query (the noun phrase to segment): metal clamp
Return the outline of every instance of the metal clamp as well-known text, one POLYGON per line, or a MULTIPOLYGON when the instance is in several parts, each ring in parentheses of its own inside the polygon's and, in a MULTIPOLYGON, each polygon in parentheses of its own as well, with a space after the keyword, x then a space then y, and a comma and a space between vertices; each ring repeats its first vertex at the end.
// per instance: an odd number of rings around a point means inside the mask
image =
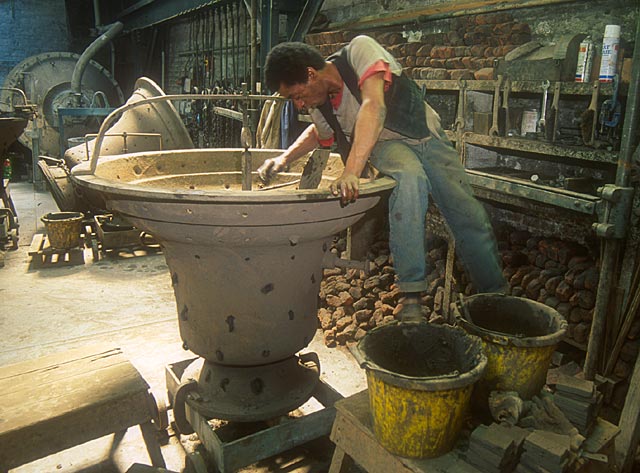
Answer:
POLYGON ((597 192, 602 199, 598 204, 596 210, 599 222, 593 223, 592 227, 599 238, 621 239, 625 237, 629 220, 632 205, 634 188, 628 187, 619 187, 612 184, 608 184, 597 189, 597 192))

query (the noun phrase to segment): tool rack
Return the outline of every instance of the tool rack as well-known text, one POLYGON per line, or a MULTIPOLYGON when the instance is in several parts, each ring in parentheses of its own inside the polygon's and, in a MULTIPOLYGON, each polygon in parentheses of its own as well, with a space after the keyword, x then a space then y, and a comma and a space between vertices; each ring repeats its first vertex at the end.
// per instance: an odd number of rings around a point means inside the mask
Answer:
MULTIPOLYGON (((628 295, 633 278, 634 264, 616 267, 618 251, 625 251, 624 259, 635 261, 640 237, 633 228, 631 210, 634 204, 634 188, 627 186, 633 144, 627 138, 634 121, 633 106, 637 92, 633 82, 617 87, 613 84, 562 82, 508 80, 502 76, 495 80, 456 81, 450 80, 416 80, 428 95, 457 93, 455 122, 447 134, 455 144, 465 166, 475 195, 495 208, 514 210, 523 216, 536 216, 542 228, 560 229, 566 238, 581 242, 588 236, 597 236, 601 241, 600 277, 593 323, 588 347, 578 347, 586 350, 587 358, 584 369, 591 380, 596 373, 596 362, 602 346, 605 332, 605 320, 609 320, 608 300, 616 285, 628 295), (587 146, 570 146, 557 142, 555 133, 558 122, 558 103, 561 98, 574 107, 579 103, 603 104, 601 98, 616 96, 629 96, 627 123, 621 123, 621 151, 594 148, 593 130, 587 146), (533 182, 526 176, 501 175, 489 169, 472 169, 469 163, 474 153, 480 156, 476 161, 482 161, 482 154, 492 153, 533 160, 541 166, 553 163, 559 166, 568 165, 593 168, 609 178, 595 193, 579 192, 533 182), (498 131, 497 119, 505 104, 508 112, 509 95, 541 101, 545 88, 554 109, 555 117, 552 133, 539 139, 517 136, 507 136, 505 127, 498 131), (466 99, 469 91, 485 93, 493 98, 491 110, 494 124, 487 134, 470 131, 466 99)), ((450 238, 447 258, 444 307, 450 307, 455 247, 450 238)), ((612 319, 620 321, 623 317, 622 309, 618 308, 612 319)), ((593 116, 592 131, 598 124, 598 109, 593 116)), ((528 218, 527 225, 536 220, 528 218)))

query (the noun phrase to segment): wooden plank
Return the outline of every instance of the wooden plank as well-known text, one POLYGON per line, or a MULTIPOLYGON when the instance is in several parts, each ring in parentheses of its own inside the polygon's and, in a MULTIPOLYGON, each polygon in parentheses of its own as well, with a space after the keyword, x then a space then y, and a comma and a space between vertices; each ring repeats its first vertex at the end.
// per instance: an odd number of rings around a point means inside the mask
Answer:
MULTIPOLYGON (((0 394, 7 387, 2 383, 6 381, 8 386, 16 382, 15 378, 32 375, 34 381, 41 379, 40 376, 45 375, 52 370, 59 369, 68 372, 83 372, 90 371, 92 366, 97 366, 93 363, 106 363, 106 365, 119 362, 120 358, 123 354, 120 348, 115 348, 109 345, 98 345, 96 346, 84 347, 72 350, 53 353, 32 360, 28 360, 0 367, 0 394)), ((58 371, 59 374, 64 371, 58 371)))
POLYGON ((520 0, 516 2, 506 2, 502 0, 461 0, 463 1, 436 2, 428 7, 424 8, 403 9, 393 13, 385 12, 379 15, 362 16, 355 20, 350 20, 342 22, 332 23, 332 28, 344 30, 368 30, 381 27, 402 24, 408 24, 425 19, 432 20, 475 14, 482 14, 519 8, 528 8, 573 2, 577 0, 520 0))
POLYGON ((0 428, 0 468, 8 469, 59 451, 151 420, 152 416, 148 402, 148 385, 118 349, 103 349, 93 347, 49 356, 0 368, 0 428))
POLYGON ((28 255, 31 256, 38 255, 42 246, 44 236, 45 235, 37 233, 33 235, 32 241, 30 247, 28 251, 28 255))
POLYGON ((350 472, 353 466, 354 462, 352 458, 343 451, 340 447, 336 446, 332 459, 331 465, 330 466, 329 473, 346 473, 350 472))
POLYGON ((616 440, 615 447, 616 461, 622 473, 627 473, 631 471, 633 466, 636 451, 640 442, 640 357, 638 357, 635 363, 633 372, 630 381, 630 385, 622 411, 619 425, 621 432, 616 440))
MULTIPOLYGON (((25 389, 0 396, 0 417, 6 420, 0 425, 0 434, 22 429, 40 424, 44 421, 58 419, 83 409, 95 408, 96 406, 113 404, 128 396, 133 396, 141 392, 147 393, 148 386, 129 362, 111 366, 81 376, 77 376, 57 383, 50 383, 40 386, 34 386, 30 389, 25 389)), ((141 421, 149 419, 150 413, 145 412, 143 416, 134 412, 130 413, 141 421)), ((132 425, 140 423, 135 421, 132 425)))

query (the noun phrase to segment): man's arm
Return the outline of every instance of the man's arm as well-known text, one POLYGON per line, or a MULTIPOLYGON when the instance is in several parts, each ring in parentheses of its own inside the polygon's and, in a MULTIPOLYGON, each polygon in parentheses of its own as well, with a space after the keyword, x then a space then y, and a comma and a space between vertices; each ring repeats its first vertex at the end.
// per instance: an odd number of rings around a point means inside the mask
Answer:
POLYGON ((283 154, 284 160, 286 165, 298 159, 311 151, 315 150, 319 145, 319 139, 317 130, 315 124, 312 124, 307 127, 283 154))
POLYGON ((383 129, 386 116, 386 107, 384 99, 384 72, 378 72, 367 78, 362 84, 361 88, 362 102, 356 120, 352 145, 342 176, 335 181, 331 187, 334 195, 341 195, 342 204, 355 201, 359 194, 359 184, 358 180, 375 145, 383 129))

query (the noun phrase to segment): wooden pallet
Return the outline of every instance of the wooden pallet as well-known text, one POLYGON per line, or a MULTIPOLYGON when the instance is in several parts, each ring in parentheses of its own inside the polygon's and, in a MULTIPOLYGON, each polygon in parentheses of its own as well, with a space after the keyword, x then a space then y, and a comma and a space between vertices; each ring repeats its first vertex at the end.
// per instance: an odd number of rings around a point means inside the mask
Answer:
POLYGON ((84 264, 84 253, 83 248, 79 247, 68 249, 56 249, 51 246, 47 235, 43 234, 34 234, 28 253, 32 258, 32 263, 35 268, 48 267, 58 267, 84 264))

